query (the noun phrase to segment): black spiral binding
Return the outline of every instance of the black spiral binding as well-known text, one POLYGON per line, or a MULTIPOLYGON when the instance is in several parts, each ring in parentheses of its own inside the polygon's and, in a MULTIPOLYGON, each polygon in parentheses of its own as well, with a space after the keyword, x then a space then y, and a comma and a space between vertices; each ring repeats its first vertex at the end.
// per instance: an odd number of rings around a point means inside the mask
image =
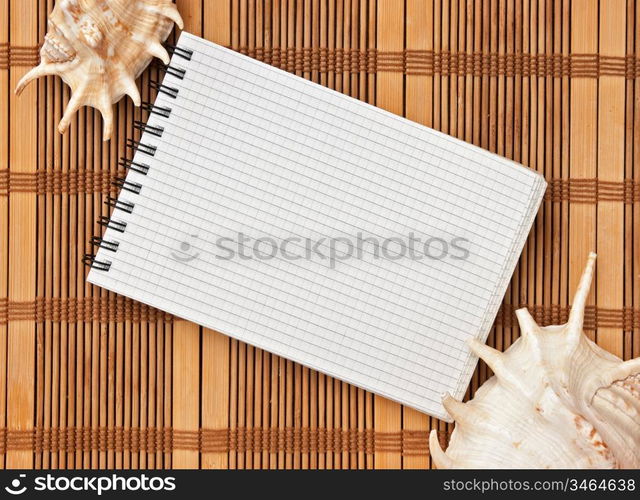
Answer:
POLYGON ((148 102, 142 102, 141 106, 143 110, 147 111, 147 112, 159 115, 165 118, 169 118, 171 113, 171 109, 164 107, 155 105, 148 102))
MULTIPOLYGON (((115 211, 119 211, 132 214, 136 204, 109 196, 104 203, 115 211)), ((132 170, 143 175, 147 175, 150 168, 148 164, 122 157, 118 164, 126 170, 132 170)), ((158 147, 127 138, 126 144, 134 153, 138 151, 149 156, 155 156, 158 147)), ((97 220, 101 226, 112 229, 121 233, 125 232, 128 223, 113 217, 102 216, 97 220)), ((144 186, 136 182, 127 181, 125 177, 116 177, 112 183, 121 190, 125 190, 134 194, 139 194, 144 186)), ((85 264, 95 270, 109 272, 112 262, 97 260, 95 254, 87 254, 82 258, 85 264)), ((138 120, 134 121, 134 127, 144 133, 148 133, 157 137, 162 137, 165 128, 157 125, 153 126, 138 120)), ((115 253, 118 249, 119 242, 106 240, 101 237, 92 237, 90 241, 92 246, 115 253)), ((170 118, 171 108, 156 105, 149 102, 143 102, 141 108, 151 114, 155 114, 164 118, 170 118)), ((157 91, 174 99, 178 97, 179 89, 156 81, 151 81, 150 86, 157 91)), ((192 50, 170 45, 166 47, 170 55, 190 61, 193 55, 192 50)), ((181 80, 185 77, 186 70, 172 65, 163 65, 159 68, 164 74, 169 74, 181 80)))
POLYGON ((119 244, 118 242, 108 241, 100 237, 95 237, 95 236, 90 239, 92 245, 101 248, 114 252, 116 252, 118 248, 119 244))
POLYGON ((142 132, 146 132, 151 134, 157 137, 162 137, 163 131, 164 133, 164 128, 159 126, 151 126, 139 120, 134 120, 134 127, 142 132))
POLYGON ((133 160, 122 157, 119 162, 119 165, 126 169, 130 169, 139 173, 146 176, 150 168, 150 166, 144 163, 133 162, 133 160))
POLYGON ((173 98, 176 98, 179 92, 178 88, 171 87, 160 83, 154 80, 150 81, 150 86, 159 92, 169 96, 173 98))
POLYGON ((120 200, 114 197, 108 196, 104 204, 110 207, 124 212, 129 214, 133 213, 133 210, 135 206, 133 203, 120 200))
POLYGON ((165 74, 169 74, 181 80, 183 79, 186 71, 185 69, 170 65, 157 64, 156 67, 161 73, 165 74))
POLYGON ((168 52, 171 56, 176 55, 188 61, 190 61, 194 52, 189 49, 185 49, 174 45, 167 45, 166 48, 168 52))

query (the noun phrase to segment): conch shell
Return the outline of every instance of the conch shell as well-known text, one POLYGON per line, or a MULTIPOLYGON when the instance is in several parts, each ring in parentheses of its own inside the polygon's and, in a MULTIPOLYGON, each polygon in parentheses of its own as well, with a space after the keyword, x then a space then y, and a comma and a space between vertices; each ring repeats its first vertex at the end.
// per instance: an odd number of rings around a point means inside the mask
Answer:
POLYGON ((433 460, 437 468, 640 468, 640 357, 625 362, 604 350, 586 337, 583 332, 584 310, 592 279, 596 255, 592 253, 578 287, 567 325, 539 327, 526 309, 517 310, 517 317, 523 334, 506 352, 502 353, 477 341, 472 341, 470 347, 496 373, 476 393, 475 397, 466 404, 445 395, 443 404, 456 423, 446 454, 440 446, 434 431, 430 436, 430 447, 433 460))
POLYGON ((59 0, 48 19, 48 30, 40 53, 42 62, 26 74, 17 85, 16 92, 18 96, 27 84, 36 78, 47 75, 58 75, 71 87, 72 95, 58 127, 59 133, 64 133, 68 127, 73 114, 83 105, 92 106, 100 111, 104 121, 103 140, 111 138, 113 123, 112 104, 121 99, 125 94, 130 96, 136 106, 140 106, 140 96, 135 80, 154 57, 158 57, 167 65, 171 59, 161 43, 168 37, 174 22, 182 29, 183 22, 174 4, 169 0, 59 0))

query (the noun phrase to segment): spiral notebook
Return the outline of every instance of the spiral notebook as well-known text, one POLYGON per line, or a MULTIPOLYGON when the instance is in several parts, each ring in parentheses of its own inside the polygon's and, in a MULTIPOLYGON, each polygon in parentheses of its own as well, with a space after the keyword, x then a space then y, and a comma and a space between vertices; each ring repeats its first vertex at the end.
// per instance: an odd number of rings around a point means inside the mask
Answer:
POLYGON ((440 401, 445 392, 462 399, 477 360, 466 345, 469 338, 486 339, 546 187, 544 179, 533 171, 458 140, 184 32, 178 42, 154 103, 145 106, 150 113, 132 159, 122 160, 128 175, 118 181, 120 197, 109 200, 113 215, 100 221, 106 228, 104 235, 93 239, 97 252, 87 257, 89 282, 207 327, 440 418, 450 420, 440 401))

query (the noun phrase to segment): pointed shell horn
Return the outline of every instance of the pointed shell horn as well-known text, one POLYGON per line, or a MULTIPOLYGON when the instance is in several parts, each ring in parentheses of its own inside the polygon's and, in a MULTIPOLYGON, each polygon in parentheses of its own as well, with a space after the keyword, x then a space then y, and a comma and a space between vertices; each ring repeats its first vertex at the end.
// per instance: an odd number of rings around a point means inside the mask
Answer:
POLYGON ((49 63, 41 62, 38 66, 34 67, 23 76, 18 83, 15 90, 15 94, 19 96, 27 85, 32 81, 43 76, 52 75, 57 75, 58 73, 57 69, 54 64, 49 63))
POLYGON ((535 333, 539 328, 537 324, 534 319, 526 308, 522 308, 515 311, 522 335, 525 336, 535 333))
POLYGON ((465 404, 453 398, 450 394, 447 394, 443 397, 442 402, 444 407, 451 417, 458 423, 462 424, 465 420, 466 413, 465 408, 465 404))
POLYGON ((62 134, 64 134, 68 128, 73 115, 76 113, 79 108, 85 105, 83 92, 79 88, 72 95, 68 103, 63 116, 59 123, 58 127, 58 131, 62 134))
POLYGON ((596 253, 590 252, 587 264, 581 278, 576 292, 574 298, 567 324, 569 333, 572 337, 579 338, 583 328, 584 316, 584 312, 592 281, 596 257, 596 253))

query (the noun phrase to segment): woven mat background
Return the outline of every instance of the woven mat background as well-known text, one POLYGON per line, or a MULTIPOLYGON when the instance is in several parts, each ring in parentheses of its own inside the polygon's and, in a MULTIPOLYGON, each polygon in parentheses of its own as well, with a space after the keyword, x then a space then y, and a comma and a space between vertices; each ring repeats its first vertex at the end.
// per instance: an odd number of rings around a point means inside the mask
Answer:
MULTIPOLYGON (((58 78, 41 79, 17 98, 12 91, 20 77, 38 61, 38 44, 43 41, 52 0, 0 0, 0 374, 0 467, 103 467, 342 468, 429 467, 427 432, 436 427, 444 446, 453 427, 275 356, 85 284, 81 256, 90 251, 89 237, 102 234, 96 218, 110 214, 104 198, 117 193, 110 180, 120 173, 117 159, 131 154, 124 141, 137 135, 132 120, 146 117, 126 99, 118 104, 113 141, 101 142, 101 119, 95 111, 83 108, 63 137, 55 131, 70 93, 58 78)), ((586 319, 588 333, 607 349, 624 358, 640 356, 640 29, 640 6, 633 0, 178 0, 188 30, 267 62, 519 161, 543 173, 549 182, 548 192, 488 342, 503 350, 519 336, 512 312, 525 304, 542 324, 565 321, 570 300, 589 251, 598 250, 597 277, 586 319)), ((479 364, 468 397, 490 375, 485 365, 479 364)), ((143 95, 150 98, 149 81, 158 69, 148 69, 139 81, 143 95)))

